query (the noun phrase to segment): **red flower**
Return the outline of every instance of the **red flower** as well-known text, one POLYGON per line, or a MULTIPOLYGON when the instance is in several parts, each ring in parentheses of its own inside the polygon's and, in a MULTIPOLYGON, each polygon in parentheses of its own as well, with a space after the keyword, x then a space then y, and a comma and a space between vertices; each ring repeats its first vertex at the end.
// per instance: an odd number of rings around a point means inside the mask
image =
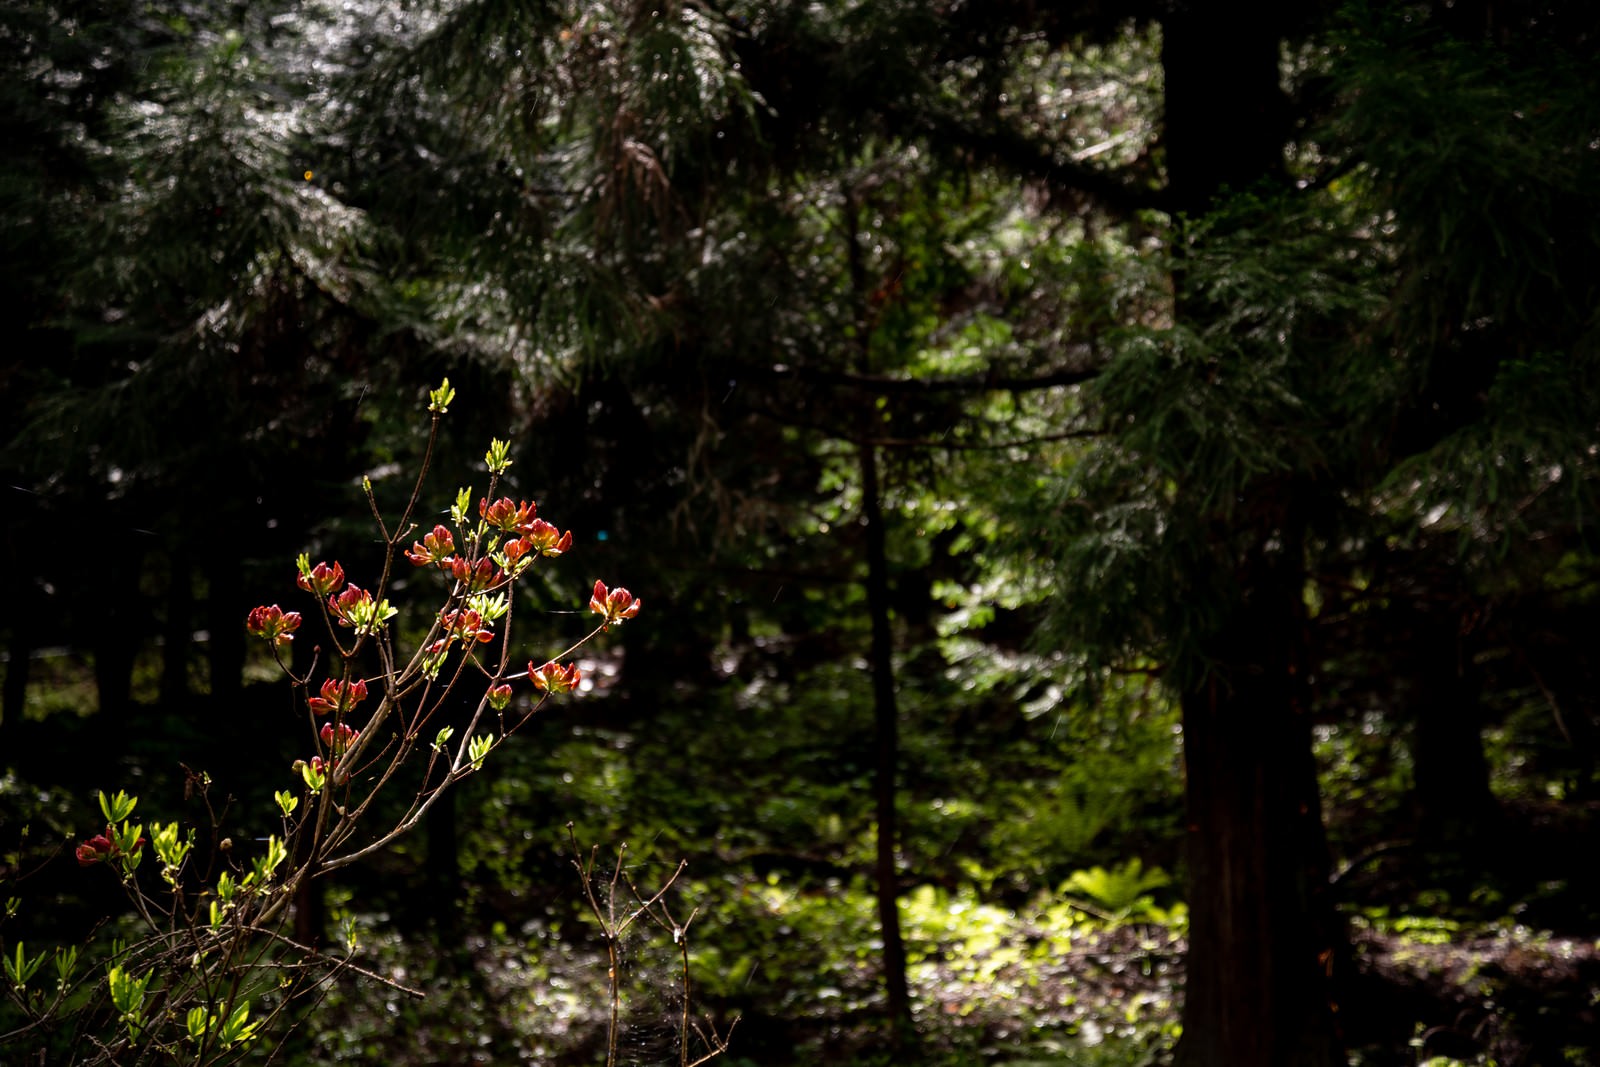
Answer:
POLYGON ((353 626, 357 623, 352 616, 365 606, 372 604, 372 597, 370 593, 351 583, 341 593, 329 598, 329 609, 333 616, 346 626, 353 626))
POLYGON ((358 679, 352 682, 330 679, 321 684, 321 696, 309 698, 308 704, 315 714, 327 714, 332 712, 347 713, 367 697, 367 686, 364 680, 358 679))
POLYGON ((529 663, 529 678, 537 689, 553 694, 558 694, 570 691, 577 687, 583 674, 575 664, 562 665, 552 661, 536 668, 532 662, 529 663))
POLYGON ((111 827, 107 827, 107 834, 97 835, 80 844, 76 849, 76 857, 80 865, 86 867, 111 858, 118 854, 117 846, 109 837, 111 827))
POLYGON ((474 566, 461 557, 452 557, 448 562, 452 575, 457 581, 465 584, 469 592, 479 592, 504 582, 507 578, 488 557, 481 558, 474 566))
POLYGON ((627 589, 620 587, 609 591, 603 582, 597 579, 589 605, 590 610, 602 616, 603 620, 602 627, 607 629, 611 623, 631 619, 637 615, 642 605, 642 601, 636 600, 627 589))
POLYGON ((501 684, 490 688, 487 695, 490 706, 497 711, 502 711, 509 705, 513 691, 509 684, 501 684))
POLYGON ((341 565, 336 561, 330 568, 326 562, 319 562, 314 568, 300 573, 297 579, 299 587, 318 596, 328 596, 344 585, 345 576, 341 565))
POLYGON ((506 532, 525 533, 535 518, 537 503, 531 502, 514 503, 510 498, 502 498, 490 504, 486 498, 480 500, 479 508, 480 516, 490 525, 506 532))
MULTIPOLYGON (((320 733, 320 737, 323 744, 335 758, 343 754, 358 737, 360 733, 348 725, 341 723, 336 728, 332 722, 324 724, 320 733)), ((317 766, 313 760, 313 767, 317 766)))
POLYGON ((450 638, 484 643, 493 639, 492 631, 484 625, 482 617, 478 611, 468 609, 454 612, 441 612, 439 617, 441 625, 450 638))
POLYGON ((506 541, 501 550, 507 567, 514 573, 520 573, 522 568, 517 565, 534 547, 527 538, 513 538, 506 541))
POLYGON ((304 760, 295 760, 291 766, 291 770, 302 775, 308 767, 314 774, 324 774, 331 766, 320 756, 313 756, 309 762, 304 760))
MULTIPOLYGON (((75 854, 80 866, 86 867, 122 855, 122 850, 115 841, 115 828, 108 824, 104 833, 96 835, 76 847, 75 854)), ((142 836, 130 847, 135 854, 142 849, 146 839, 142 836)))
POLYGON ((268 606, 259 606, 251 610, 247 618, 247 629, 251 634, 280 646, 286 645, 292 641, 292 634, 301 624, 301 615, 296 612, 283 612, 279 606, 275 604, 268 606))
POLYGON ((422 540, 414 543, 411 551, 405 555, 416 567, 431 564, 445 565, 454 551, 454 543, 451 531, 442 525, 436 525, 432 532, 424 536, 422 540))
POLYGON ((569 530, 564 534, 558 532, 555 526, 541 519, 535 519, 524 535, 524 541, 542 555, 552 557, 560 556, 570 548, 572 543, 572 535, 569 530))

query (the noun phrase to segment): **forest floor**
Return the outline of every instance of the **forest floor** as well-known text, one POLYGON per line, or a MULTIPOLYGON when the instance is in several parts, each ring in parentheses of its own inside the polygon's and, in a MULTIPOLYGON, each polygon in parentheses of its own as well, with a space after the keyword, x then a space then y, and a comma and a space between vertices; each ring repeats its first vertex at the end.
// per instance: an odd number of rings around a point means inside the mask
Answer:
MULTIPOLYGON (((983 915, 977 936, 927 941, 910 969, 921 1059, 887 1050, 877 1021, 877 969, 869 958, 833 970, 829 978, 791 968, 778 1005, 769 993, 746 999, 702 973, 696 1000, 702 1027, 732 1036, 725 1067, 790 1067, 819 1064, 879 1067, 918 1062, 939 1067, 992 1064, 1026 1067, 1129 1067, 1164 1063, 1177 1037, 1183 972, 1181 935, 1163 924, 1082 922, 1065 937, 1059 925, 1020 915, 997 937, 981 932, 994 916, 983 915)), ((1467 931, 1436 917, 1403 916, 1380 921, 1352 918, 1351 965, 1341 1012, 1354 1066, 1366 1067, 1459 1063, 1501 1067, 1600 1063, 1600 942, 1508 924, 1467 931)), ((382 1024, 399 1016, 412 1039, 405 1048, 384 1047, 387 1062, 592 1064, 605 1048, 608 963, 596 945, 540 932, 532 938, 473 938, 450 979, 436 964, 415 958, 404 979, 429 990, 429 1004, 396 1006, 392 992, 370 986, 333 997, 327 1021, 347 1040, 344 1059, 366 1060, 393 1037, 382 1024), (494 1022, 463 1033, 464 1018, 494 1022)), ((641 945, 627 957, 618 1040, 618 1064, 676 1063, 678 969, 641 945)), ((325 1029, 317 1042, 326 1054, 341 1042, 325 1029)))

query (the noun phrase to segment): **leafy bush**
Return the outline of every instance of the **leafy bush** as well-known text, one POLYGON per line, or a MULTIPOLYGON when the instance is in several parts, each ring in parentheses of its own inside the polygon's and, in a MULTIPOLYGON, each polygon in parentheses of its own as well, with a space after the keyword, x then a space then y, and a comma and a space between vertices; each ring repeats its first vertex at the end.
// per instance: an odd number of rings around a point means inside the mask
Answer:
MULTIPOLYGON (((583 673, 569 657, 608 629, 638 615, 642 604, 626 589, 596 581, 589 606, 599 621, 555 657, 536 656, 521 670, 513 661, 514 589, 540 561, 564 555, 573 538, 536 514, 536 504, 495 496, 510 461, 508 444, 494 440, 484 458, 490 481, 473 514, 471 489, 458 490, 448 517, 406 547, 443 416, 455 395, 447 380, 429 395, 430 429, 419 476, 397 522, 387 521, 368 483, 364 486, 385 550, 370 590, 348 581, 342 564, 298 559, 297 586, 311 596, 324 640, 299 671, 287 655, 307 619, 272 603, 251 610, 244 624, 266 646, 293 693, 292 708, 303 719, 302 752, 271 797, 278 828, 247 846, 233 844, 245 820, 260 817, 265 797, 238 811, 212 804, 210 775, 192 771, 188 788, 206 804, 208 826, 136 819, 140 800, 124 791, 98 794, 104 827, 75 846, 78 864, 110 873, 126 896, 128 911, 97 936, 47 948, 0 938, 8 1007, 0 1032, 41 1056, 82 1063, 229 1062, 296 1026, 296 1005, 318 997, 337 976, 357 973, 411 998, 422 992, 357 964, 360 927, 348 916, 338 952, 302 943, 291 936, 296 901, 313 880, 379 853, 415 829, 442 795, 472 775, 552 697, 580 686, 583 673), (399 609, 390 600, 401 559, 438 577, 440 599, 413 642, 395 632, 399 609), (442 720, 462 708, 458 726, 442 720)), ((610 940, 622 916, 672 923, 662 893, 641 897, 630 880, 611 880, 608 910, 590 898, 610 940)), ((25 902, 11 896, 5 917, 17 916, 25 902)))

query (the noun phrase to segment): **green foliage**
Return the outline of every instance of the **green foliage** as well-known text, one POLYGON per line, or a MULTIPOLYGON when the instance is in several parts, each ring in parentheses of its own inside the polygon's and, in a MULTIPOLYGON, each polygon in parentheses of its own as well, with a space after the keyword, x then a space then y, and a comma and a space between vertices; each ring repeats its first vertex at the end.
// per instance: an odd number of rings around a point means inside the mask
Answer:
POLYGON ((1171 877, 1159 868, 1144 869, 1141 860, 1136 857, 1111 870, 1100 867, 1075 871, 1059 889, 1062 894, 1079 897, 1106 911, 1111 919, 1117 921, 1153 917, 1157 912, 1149 891, 1168 887, 1171 883, 1171 877))
POLYGON ((147 992, 155 972, 146 972, 142 977, 131 974, 120 964, 113 964, 108 968, 107 981, 112 1004, 119 1013, 121 1022, 126 1026, 130 1038, 136 1042, 140 1041, 145 1025, 145 1004, 147 992))
POLYGON ((47 957, 47 953, 41 952, 31 959, 26 956, 23 942, 17 941, 15 949, 14 957, 4 957, 3 962, 6 975, 11 981, 15 991, 21 993, 47 957))

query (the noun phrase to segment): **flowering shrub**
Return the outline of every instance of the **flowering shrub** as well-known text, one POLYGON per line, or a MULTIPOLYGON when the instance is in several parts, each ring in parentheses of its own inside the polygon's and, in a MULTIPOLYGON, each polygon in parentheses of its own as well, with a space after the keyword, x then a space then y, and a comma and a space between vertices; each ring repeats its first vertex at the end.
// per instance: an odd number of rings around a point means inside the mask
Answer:
MULTIPOLYGON (((511 464, 508 444, 497 439, 486 454, 487 492, 458 491, 449 519, 416 538, 412 517, 425 486, 420 478, 397 523, 387 523, 367 483, 366 496, 388 552, 368 588, 354 583, 339 561, 297 560, 295 583, 309 601, 296 612, 274 604, 255 607, 243 621, 248 632, 266 643, 297 698, 306 722, 303 757, 283 768, 283 788, 273 794, 281 827, 254 850, 224 846, 203 870, 190 863, 196 832, 173 823, 145 828, 131 820, 139 798, 99 796, 106 827, 76 845, 75 858, 84 868, 104 868, 122 883, 141 927, 141 937, 115 943, 102 968, 80 968, 76 949, 56 951, 54 989, 37 980, 46 954, 0 943, 8 995, 29 1019, 28 1031, 69 1035, 73 1062, 218 1061, 239 1057, 278 1021, 293 999, 343 971, 365 972, 353 962, 353 939, 341 956, 296 943, 286 933, 296 893, 312 879, 371 855, 413 829, 447 789, 484 766, 495 750, 553 696, 576 689, 582 676, 572 654, 610 627, 639 615, 640 602, 627 590, 596 581, 589 607, 598 618, 592 628, 554 656, 516 657, 516 585, 541 560, 559 558, 572 547, 572 534, 537 516, 536 503, 498 495, 500 480, 511 464), (412 649, 402 647, 391 624, 400 611, 389 599, 396 564, 433 572, 437 598, 428 630, 412 649), (298 674, 284 654, 320 618, 324 641, 309 668, 298 674), (374 824, 375 801, 390 789, 410 795, 409 806, 392 822, 374 824), (426 729, 447 700, 471 709, 462 728, 426 729), (159 870, 140 868, 150 851, 159 870), (418 767, 395 789, 403 768, 418 767)), ((422 467, 426 471, 442 417, 454 395, 447 381, 430 395, 431 429, 422 467)))

